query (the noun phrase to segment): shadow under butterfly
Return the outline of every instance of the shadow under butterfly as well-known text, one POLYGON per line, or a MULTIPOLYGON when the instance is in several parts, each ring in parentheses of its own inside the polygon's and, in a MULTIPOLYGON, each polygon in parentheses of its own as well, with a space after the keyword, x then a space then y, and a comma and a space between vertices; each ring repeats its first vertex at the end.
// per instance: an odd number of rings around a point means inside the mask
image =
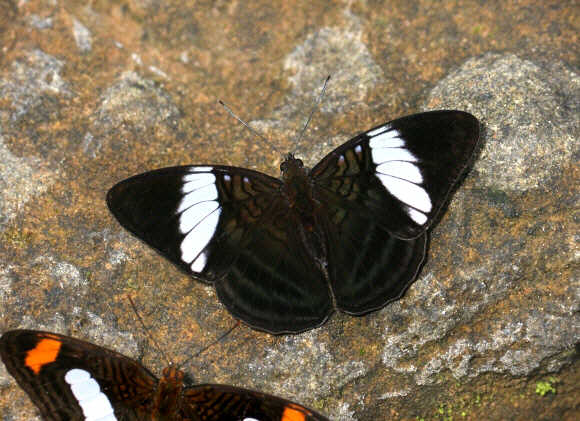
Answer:
POLYGON ((426 253, 426 231, 433 222, 450 192, 471 159, 479 141, 479 122, 473 115, 462 111, 445 110, 420 113, 397 119, 362 133, 338 147, 306 173, 301 160, 288 153, 280 166, 281 180, 253 170, 222 165, 198 165, 164 168, 137 175, 116 184, 107 194, 107 206, 123 227, 155 249, 188 274, 214 285, 220 300, 232 315, 252 327, 274 334, 299 333, 322 325, 335 309, 353 315, 362 315, 381 308, 400 297, 417 275, 426 253))

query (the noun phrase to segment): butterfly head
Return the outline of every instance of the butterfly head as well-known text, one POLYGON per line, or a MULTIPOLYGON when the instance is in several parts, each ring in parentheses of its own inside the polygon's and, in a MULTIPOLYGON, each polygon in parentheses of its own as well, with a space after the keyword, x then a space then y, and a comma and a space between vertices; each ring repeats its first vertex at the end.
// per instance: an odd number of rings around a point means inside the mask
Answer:
POLYGON ((183 370, 180 369, 178 365, 172 363, 168 366, 163 369, 162 373, 162 377, 165 379, 171 379, 175 381, 182 382, 183 382, 184 378, 184 374, 183 370))
POLYGON ((280 169, 283 175, 283 178, 286 179, 290 178, 298 173, 304 173, 304 165, 302 160, 295 158, 292 153, 288 153, 284 161, 280 165, 280 169))

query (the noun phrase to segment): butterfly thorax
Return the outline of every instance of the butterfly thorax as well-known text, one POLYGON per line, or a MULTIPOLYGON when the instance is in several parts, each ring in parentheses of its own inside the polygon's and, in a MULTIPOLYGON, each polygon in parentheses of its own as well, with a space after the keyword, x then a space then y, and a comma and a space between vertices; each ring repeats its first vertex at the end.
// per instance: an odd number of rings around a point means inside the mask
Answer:
POLYGON ((184 372, 175 366, 171 365, 163 370, 161 379, 160 379, 155 392, 151 413, 151 419, 157 421, 174 420, 178 411, 181 400, 181 393, 184 387, 184 372))
POLYGON ((316 206, 316 202, 312 190, 309 179, 303 166, 303 162, 299 159, 295 158, 292 153, 289 153, 285 160, 280 166, 283 176, 284 188, 287 195, 287 204, 289 211, 302 218, 310 218, 314 217, 316 206))

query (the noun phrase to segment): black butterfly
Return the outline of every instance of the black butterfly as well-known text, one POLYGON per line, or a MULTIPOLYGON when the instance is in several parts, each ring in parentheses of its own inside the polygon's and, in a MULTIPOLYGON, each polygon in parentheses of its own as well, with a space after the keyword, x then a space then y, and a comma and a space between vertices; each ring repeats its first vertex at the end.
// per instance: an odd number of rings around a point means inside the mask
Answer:
POLYGON ((254 391, 228 385, 208 384, 184 387, 184 373, 174 365, 164 368, 162 378, 158 379, 142 365, 126 356, 91 343, 53 333, 30 330, 14 330, 4 333, 0 339, 0 356, 8 371, 12 375, 38 408, 44 420, 59 421, 134 421, 141 420, 216 421, 329 421, 326 417, 300 405, 284 399, 254 391))
POLYGON ((358 316, 379 309, 399 297, 416 277, 425 254, 427 229, 432 223, 453 186, 472 157, 479 138, 479 122, 473 115, 460 111, 433 111, 400 118, 362 133, 335 149, 307 173, 301 161, 289 153, 281 164, 282 180, 248 169, 215 165, 171 167, 144 173, 120 182, 108 192, 107 201, 110 210, 122 225, 190 275, 214 284, 219 298, 233 316, 253 327, 275 334, 302 332, 322 325, 334 309, 358 316))

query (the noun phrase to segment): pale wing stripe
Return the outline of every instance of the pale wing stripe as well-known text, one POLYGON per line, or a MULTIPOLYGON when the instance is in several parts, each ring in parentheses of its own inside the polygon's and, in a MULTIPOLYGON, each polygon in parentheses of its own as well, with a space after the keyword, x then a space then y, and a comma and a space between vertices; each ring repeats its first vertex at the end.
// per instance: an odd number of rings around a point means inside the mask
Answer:
POLYGON ((389 126, 382 126, 373 130, 371 130, 366 134, 370 137, 374 137, 381 133, 385 132, 385 131, 389 130, 389 126))
POLYGON ((100 387, 94 378, 90 378, 70 386, 76 399, 80 402, 100 393, 100 387))
POLYGON ((427 216, 419 211, 409 207, 407 207, 406 210, 407 214, 419 225, 424 225, 427 221, 427 216))
POLYGON ((184 176, 183 180, 185 184, 182 186, 181 191, 182 193, 186 194, 197 189, 208 185, 215 184, 216 177, 212 173, 207 173, 203 174, 191 174, 184 176))
POLYGON ((68 372, 65 376, 65 380, 68 384, 72 385, 90 379, 91 377, 89 373, 83 370, 79 369, 73 369, 68 372))
POLYGON ((390 130, 378 134, 374 134, 368 133, 368 135, 372 137, 369 141, 369 146, 372 148, 400 148, 405 146, 404 140, 400 136, 399 132, 396 130, 390 130))
POLYGON ((113 415, 114 411, 108 398, 102 393, 100 393, 86 400, 79 402, 79 403, 83 409, 83 412, 86 417, 86 421, 97 421, 101 420, 105 417, 113 415))
POLYGON ((412 153, 405 149, 401 148, 372 148, 371 151, 373 162, 378 165, 385 162, 396 161, 414 162, 418 162, 418 160, 412 153))
POLYGON ((423 182, 423 178, 419 169, 417 166, 410 162, 398 161, 394 161, 390 162, 386 162, 379 165, 376 169, 376 171, 383 174, 392 176, 400 178, 416 184, 419 184, 423 182))
POLYGON ((218 201, 205 201, 192 206, 187 209, 180 215, 179 224, 179 229, 182 234, 186 234, 188 233, 209 215, 219 207, 218 201))
POLYGON ((181 201, 177 210, 177 213, 180 213, 189 208, 201 202, 208 201, 212 201, 218 199, 218 191, 213 182, 212 184, 199 188, 184 195, 181 201))
POLYGON ((386 189, 394 196, 402 202, 418 210, 426 213, 430 211, 432 207, 432 204, 428 194, 422 187, 402 179, 378 173, 377 175, 386 189))
POLYGON ((181 257, 184 262, 191 264, 198 256, 203 249, 207 246, 214 234, 219 220, 220 213, 220 209, 218 208, 192 229, 185 237, 182 242, 180 247, 182 255, 181 257))
POLYGON ((69 384, 74 395, 83 411, 85 417, 85 421, 118 421, 114 415, 114 411, 108 398, 100 391, 100 387, 95 379, 91 378, 90 373, 84 370, 78 369, 72 369, 65 376, 65 381, 69 384))
POLYGON ((189 168, 189 172, 190 174, 201 173, 208 173, 212 171, 213 169, 213 167, 205 166, 201 166, 199 167, 195 167, 189 168))
POLYGON ((190 266, 192 271, 196 272, 201 273, 205 267, 206 261, 206 256, 203 252, 199 254, 199 255, 193 262, 190 266))

